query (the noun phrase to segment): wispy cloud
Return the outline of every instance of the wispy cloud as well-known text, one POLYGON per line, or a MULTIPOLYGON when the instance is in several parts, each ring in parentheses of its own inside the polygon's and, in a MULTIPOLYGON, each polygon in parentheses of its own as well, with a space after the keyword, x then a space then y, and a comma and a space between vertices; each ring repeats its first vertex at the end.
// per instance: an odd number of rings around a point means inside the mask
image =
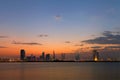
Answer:
POLYGON ((65 41, 65 43, 70 44, 68 43, 72 43, 69 41, 65 41))
POLYGON ((73 46, 84 46, 84 44, 76 44, 73 46))
POLYGON ((95 49, 99 49, 103 47, 99 46, 92 46, 91 48, 95 49))
POLYGON ((48 35, 46 34, 42 34, 38 35, 38 37, 48 37, 48 35))
POLYGON ((35 42, 19 42, 13 41, 12 44, 16 44, 20 45, 18 44, 23 45, 42 45, 42 44, 35 42))
POLYGON ((106 31, 102 33, 102 36, 94 38, 95 39, 91 39, 82 41, 83 42, 91 44, 120 44, 120 33, 116 32, 108 31, 106 31))
POLYGON ((1 46, 0 47, 1 48, 7 48, 9 47, 1 46))
POLYGON ((107 46, 106 48, 105 46, 105 50, 107 48, 108 49, 109 48, 113 48, 120 49, 120 46, 107 46))
POLYGON ((8 36, 0 36, 0 38, 8 38, 8 36))
POLYGON ((60 20, 62 18, 61 15, 55 15, 55 20, 60 20))

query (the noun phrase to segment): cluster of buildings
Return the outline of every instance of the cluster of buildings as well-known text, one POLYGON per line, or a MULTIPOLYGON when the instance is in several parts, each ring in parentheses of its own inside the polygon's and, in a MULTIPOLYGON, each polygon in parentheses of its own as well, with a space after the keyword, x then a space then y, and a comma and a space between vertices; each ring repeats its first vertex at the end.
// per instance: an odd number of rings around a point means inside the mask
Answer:
MULTIPOLYGON (((56 60, 60 61, 64 61, 65 59, 65 54, 61 54, 61 60, 56 59, 55 53, 53 50, 53 55, 49 54, 45 54, 45 52, 41 52, 43 53, 38 57, 37 57, 32 54, 30 56, 26 56, 25 50, 23 49, 21 49, 20 52, 20 60, 23 61, 56 61, 56 60)), ((90 61, 100 61, 99 54, 100 53, 96 50, 93 50, 93 58, 92 56, 93 60, 90 61)), ((80 61, 80 56, 78 53, 75 57, 75 60, 72 61, 80 61)))
POLYGON ((43 53, 38 57, 37 57, 32 54, 30 56, 26 56, 26 53, 24 49, 21 49, 20 52, 20 60, 23 61, 52 61, 56 60, 55 56, 55 52, 53 50, 53 56, 52 56, 49 54, 45 54, 45 52, 41 52, 43 53))
MULTIPOLYGON (((15 59, 13 58, 0 58, 0 62, 15 62, 19 61, 17 62, 22 61, 32 62, 39 61, 67 61, 67 59, 68 55, 66 58, 66 54, 60 54, 62 55, 58 57, 60 58, 56 57, 55 51, 54 53, 54 50, 52 54, 45 54, 45 52, 42 52, 40 56, 38 57, 37 57, 32 54, 28 56, 26 55, 26 51, 23 49, 21 49, 20 52, 20 58, 15 59)), ((102 58, 100 58, 100 55, 98 51, 97 50, 93 50, 91 58, 89 61, 113 61, 110 59, 106 60, 102 60, 102 58)), ((74 54, 74 55, 71 61, 84 61, 86 60, 82 60, 80 56, 80 54, 74 54)))

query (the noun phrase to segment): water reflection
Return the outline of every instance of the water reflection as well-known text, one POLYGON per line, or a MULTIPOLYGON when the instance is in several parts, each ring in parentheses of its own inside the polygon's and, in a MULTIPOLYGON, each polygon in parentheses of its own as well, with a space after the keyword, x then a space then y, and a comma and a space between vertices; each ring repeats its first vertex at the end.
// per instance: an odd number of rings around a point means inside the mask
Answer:
POLYGON ((25 80, 24 75, 25 77, 25 74, 24 63, 20 63, 20 78, 18 79, 23 80, 25 80))
POLYGON ((6 64, 1 63, 0 66, 0 80, 120 80, 120 71, 119 66, 120 68, 120 63, 94 63, 90 62, 92 63, 4 63, 6 64))
POLYGON ((97 63, 97 64, 96 63, 93 63, 91 65, 92 66, 92 75, 93 75, 93 78, 94 80, 103 80, 104 79, 104 80, 120 80, 120 76, 119 75, 120 75, 120 68, 119 68, 120 67, 120 63, 119 62, 118 63, 97 63), (95 65, 93 66, 93 65, 95 65), (95 67, 94 67, 95 66, 95 67))

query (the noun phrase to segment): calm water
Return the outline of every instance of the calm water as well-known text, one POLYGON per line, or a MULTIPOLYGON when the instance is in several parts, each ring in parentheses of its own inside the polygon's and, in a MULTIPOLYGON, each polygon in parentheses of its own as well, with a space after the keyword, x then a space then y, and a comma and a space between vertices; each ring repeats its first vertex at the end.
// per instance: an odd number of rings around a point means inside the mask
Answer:
POLYGON ((43 62, 39 63, 0 63, 0 80, 120 80, 120 64, 119 62, 107 63, 103 63, 87 62, 80 63, 68 62, 58 62, 60 63, 55 62, 51 62, 47 63, 48 62, 42 63, 43 62))

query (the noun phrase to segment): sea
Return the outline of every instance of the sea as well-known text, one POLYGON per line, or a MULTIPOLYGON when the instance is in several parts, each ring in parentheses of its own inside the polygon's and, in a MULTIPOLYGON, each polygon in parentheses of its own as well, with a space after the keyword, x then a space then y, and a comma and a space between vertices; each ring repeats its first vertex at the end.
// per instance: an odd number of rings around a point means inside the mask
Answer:
POLYGON ((22 63, 18 62, 14 63, 0 63, 0 80, 120 80, 120 62, 21 62, 22 63))

